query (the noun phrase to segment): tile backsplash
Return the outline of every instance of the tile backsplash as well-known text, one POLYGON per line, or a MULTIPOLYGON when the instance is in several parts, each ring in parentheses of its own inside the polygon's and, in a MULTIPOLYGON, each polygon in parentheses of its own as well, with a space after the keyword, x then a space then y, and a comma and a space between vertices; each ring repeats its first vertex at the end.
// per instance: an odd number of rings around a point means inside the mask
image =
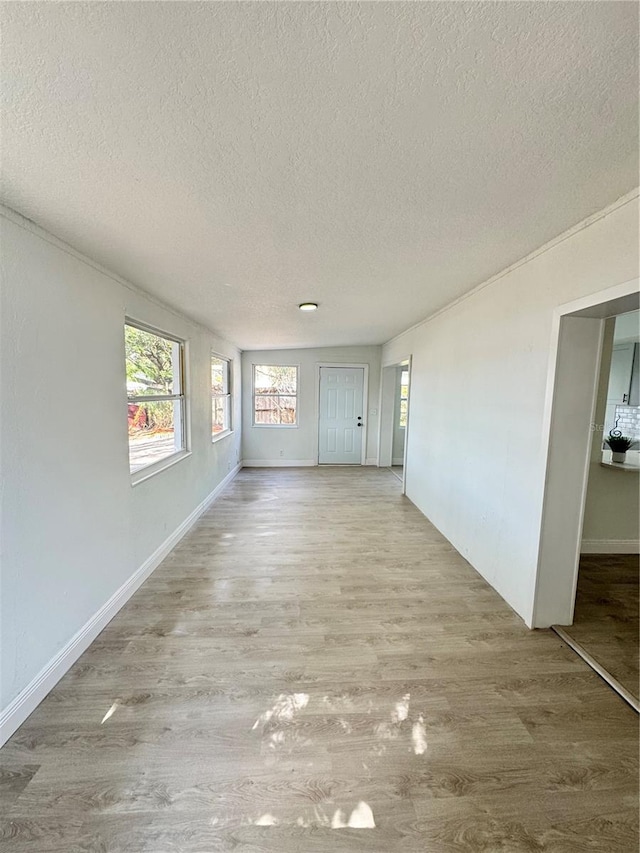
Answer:
POLYGON ((615 416, 617 420, 617 428, 621 430, 623 435, 631 437, 636 441, 640 441, 640 406, 635 406, 621 405, 616 407, 616 411, 615 416))

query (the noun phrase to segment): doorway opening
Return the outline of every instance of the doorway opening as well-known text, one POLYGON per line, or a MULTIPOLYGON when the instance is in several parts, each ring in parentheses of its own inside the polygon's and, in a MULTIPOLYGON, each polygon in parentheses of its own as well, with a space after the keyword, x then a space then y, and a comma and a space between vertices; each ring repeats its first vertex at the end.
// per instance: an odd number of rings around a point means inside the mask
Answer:
POLYGON ((594 417, 574 615, 572 625, 554 629, 585 658, 590 657, 593 668, 600 667, 602 676, 637 709, 639 698, 639 571, 638 542, 640 535, 639 479, 640 469, 640 367, 638 360, 640 345, 640 312, 635 311, 607 319, 604 324, 603 343, 594 417), (618 448, 614 456, 611 446, 618 448))
POLYGON ((407 448, 408 444, 409 417, 410 375, 411 361, 409 357, 399 362, 383 366, 381 387, 380 422, 379 466, 388 468, 402 483, 402 493, 405 494, 407 448))
MULTIPOLYGON (((631 519, 633 507, 620 506, 621 477, 634 478, 637 491, 638 470, 614 468, 610 451, 603 443, 607 414, 607 392, 616 316, 639 310, 638 279, 558 308, 554 320, 554 344, 550 362, 544 433, 547 438, 547 459, 532 627, 552 627, 570 645, 638 711, 637 699, 620 687, 591 654, 569 636, 576 614, 576 597, 580 567, 588 564, 594 536, 601 538, 597 551, 615 550, 614 536, 604 537, 602 523, 619 522, 625 511, 631 519), (598 484, 603 476, 613 477, 604 494, 588 496, 589 483, 598 484), (617 511, 613 508, 612 500, 618 502, 617 511)), ((638 536, 636 532, 631 534, 623 550, 633 558, 638 552, 638 536)))

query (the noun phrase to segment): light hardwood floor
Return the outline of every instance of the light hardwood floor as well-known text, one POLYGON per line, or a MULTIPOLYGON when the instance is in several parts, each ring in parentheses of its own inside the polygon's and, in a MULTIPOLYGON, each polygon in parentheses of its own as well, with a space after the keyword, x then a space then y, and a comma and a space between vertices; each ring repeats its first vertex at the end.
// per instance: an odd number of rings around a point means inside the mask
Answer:
POLYGON ((580 560, 574 620, 574 624, 564 628, 565 632, 582 646, 616 679, 637 699, 640 695, 639 686, 639 593, 640 589, 639 576, 640 560, 638 555, 583 555, 580 560))
POLYGON ((523 853, 529 851, 632 853, 638 849, 638 720, 634 712, 549 630, 532 632, 400 492, 400 483, 388 469, 245 469, 1 751, 2 839, 10 853, 159 853, 365 851, 369 853, 523 853))

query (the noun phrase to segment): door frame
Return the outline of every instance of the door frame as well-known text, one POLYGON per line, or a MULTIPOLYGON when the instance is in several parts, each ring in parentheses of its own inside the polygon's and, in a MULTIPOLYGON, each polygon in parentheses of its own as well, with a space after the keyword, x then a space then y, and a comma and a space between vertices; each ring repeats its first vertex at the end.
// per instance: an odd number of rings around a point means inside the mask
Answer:
POLYGON ((379 408, 378 463, 379 467, 389 467, 386 462, 392 463, 393 426, 395 419, 395 388, 392 390, 388 382, 388 376, 385 372, 406 365, 409 373, 409 392, 407 410, 407 424, 405 428, 402 486, 402 495, 406 494, 408 447, 409 443, 411 402, 412 364, 413 356, 410 354, 405 357, 388 362, 383 362, 381 369, 379 408))
POLYGON ((590 424, 594 417, 602 351, 605 318, 639 308, 638 279, 633 279, 555 308, 553 313, 552 334, 542 432, 543 485, 534 597, 530 626, 536 628, 572 624, 577 584, 592 439, 590 424))
POLYGON ((319 459, 320 451, 320 392, 321 368, 332 368, 363 369, 363 414, 364 424, 361 449, 361 464, 363 467, 366 463, 367 441, 369 432, 368 419, 369 418, 368 403, 369 364, 363 363, 355 363, 317 362, 316 367, 315 421, 316 425, 316 465, 320 465, 319 459))

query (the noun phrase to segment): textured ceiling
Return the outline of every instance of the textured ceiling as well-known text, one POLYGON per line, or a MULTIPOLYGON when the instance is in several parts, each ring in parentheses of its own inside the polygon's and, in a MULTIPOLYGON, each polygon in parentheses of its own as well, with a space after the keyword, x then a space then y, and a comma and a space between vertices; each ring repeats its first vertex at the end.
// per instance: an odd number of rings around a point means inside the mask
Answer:
POLYGON ((382 343, 637 185, 637 4, 624 2, 226 3, 24 3, 3 3, 3 201, 101 263, 245 348, 382 343), (295 306, 304 299, 321 303, 315 315, 302 315, 295 306))

